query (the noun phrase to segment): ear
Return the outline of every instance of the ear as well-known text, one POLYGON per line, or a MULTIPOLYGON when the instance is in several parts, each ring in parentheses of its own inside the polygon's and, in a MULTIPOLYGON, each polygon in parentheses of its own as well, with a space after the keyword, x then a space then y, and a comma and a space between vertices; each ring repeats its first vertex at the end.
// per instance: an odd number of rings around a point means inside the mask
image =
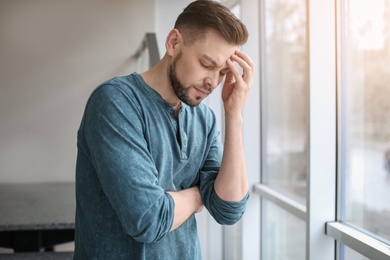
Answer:
POLYGON ((166 49, 166 53, 167 51, 168 55, 173 56, 175 52, 177 52, 180 42, 182 38, 180 32, 176 29, 172 29, 169 33, 166 39, 166 44, 165 42, 166 49))

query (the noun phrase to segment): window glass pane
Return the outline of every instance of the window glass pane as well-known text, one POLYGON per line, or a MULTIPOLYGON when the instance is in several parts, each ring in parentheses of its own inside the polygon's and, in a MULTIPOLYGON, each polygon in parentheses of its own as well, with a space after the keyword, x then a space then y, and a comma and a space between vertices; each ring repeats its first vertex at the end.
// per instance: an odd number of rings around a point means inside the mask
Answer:
POLYGON ((277 206, 271 202, 264 200, 263 213, 263 224, 264 222, 263 238, 262 259, 289 260, 296 260, 305 259, 305 240, 306 227, 305 222, 277 206))
POLYGON ((369 260, 369 258, 367 258, 356 251, 355 251, 348 247, 344 245, 342 245, 342 249, 343 257, 340 259, 347 260, 369 260))
POLYGON ((341 49, 342 125, 342 141, 343 149, 342 156, 344 220, 367 231, 385 241, 390 241, 390 176, 390 38, 390 1, 384 0, 344 0, 342 9, 343 17, 342 22, 341 49))
POLYGON ((266 105, 264 118, 266 127, 265 132, 266 148, 266 167, 263 182, 282 192, 287 193, 298 200, 304 203, 306 195, 306 168, 308 125, 308 77, 307 62, 308 50, 306 44, 306 0, 265 0, 264 21, 265 60, 264 73, 265 84, 264 101, 266 105))

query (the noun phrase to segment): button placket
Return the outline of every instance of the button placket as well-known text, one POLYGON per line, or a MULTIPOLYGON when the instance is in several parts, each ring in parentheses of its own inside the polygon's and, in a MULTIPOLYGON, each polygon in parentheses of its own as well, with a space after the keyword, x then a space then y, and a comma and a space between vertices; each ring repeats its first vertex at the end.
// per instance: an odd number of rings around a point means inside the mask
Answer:
POLYGON ((186 132, 185 134, 183 123, 184 111, 182 108, 179 112, 178 119, 179 130, 181 143, 181 159, 183 160, 187 160, 187 142, 188 140, 186 132))

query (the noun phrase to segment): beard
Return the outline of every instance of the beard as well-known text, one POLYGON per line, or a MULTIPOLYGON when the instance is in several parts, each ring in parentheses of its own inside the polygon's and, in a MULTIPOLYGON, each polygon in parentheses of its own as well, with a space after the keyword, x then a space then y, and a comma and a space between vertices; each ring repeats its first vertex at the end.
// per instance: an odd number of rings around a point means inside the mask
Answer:
POLYGON ((177 76, 176 69, 177 62, 181 59, 182 55, 182 52, 180 52, 169 67, 168 75, 169 75, 170 82, 174 92, 179 99, 180 100, 186 104, 192 107, 194 107, 200 104, 203 99, 202 97, 198 96, 194 97, 196 98, 191 98, 189 95, 189 91, 192 87, 196 87, 200 89, 204 90, 210 93, 212 92, 212 88, 208 87, 205 85, 191 85, 188 87, 184 86, 181 82, 177 76))

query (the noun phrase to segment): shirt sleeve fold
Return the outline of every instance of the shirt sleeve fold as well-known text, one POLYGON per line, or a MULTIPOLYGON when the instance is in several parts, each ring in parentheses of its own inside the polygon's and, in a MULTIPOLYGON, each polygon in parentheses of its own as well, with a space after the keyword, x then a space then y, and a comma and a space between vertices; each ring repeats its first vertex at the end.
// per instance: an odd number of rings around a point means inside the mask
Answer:
POLYGON ((219 132, 215 130, 211 133, 214 137, 205 161, 200 173, 200 192, 205 206, 214 219, 220 224, 229 225, 235 224, 237 222, 241 219, 246 209, 246 204, 249 197, 249 191, 247 194, 240 202, 228 202, 221 199, 216 193, 214 189, 214 185, 220 166, 223 151, 219 132))

